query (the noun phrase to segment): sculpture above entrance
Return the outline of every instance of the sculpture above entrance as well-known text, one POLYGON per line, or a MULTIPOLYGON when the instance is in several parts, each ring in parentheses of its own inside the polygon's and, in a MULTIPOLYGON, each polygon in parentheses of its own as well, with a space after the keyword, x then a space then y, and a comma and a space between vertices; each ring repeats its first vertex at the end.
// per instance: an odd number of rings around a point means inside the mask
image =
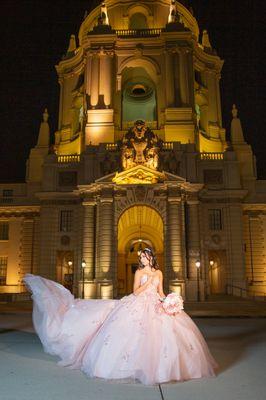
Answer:
POLYGON ((158 171, 153 170, 150 168, 144 165, 136 165, 130 169, 119 173, 117 172, 112 181, 116 183, 121 185, 124 184, 153 184, 161 182, 164 182, 166 178, 165 174, 158 171))
POLYGON ((132 128, 130 128, 123 138, 122 143, 122 165, 124 170, 127 170, 139 165, 145 166, 154 170, 158 170, 159 158, 159 150, 162 145, 162 141, 152 132, 150 128, 146 126, 145 122, 142 120, 137 120, 132 128))

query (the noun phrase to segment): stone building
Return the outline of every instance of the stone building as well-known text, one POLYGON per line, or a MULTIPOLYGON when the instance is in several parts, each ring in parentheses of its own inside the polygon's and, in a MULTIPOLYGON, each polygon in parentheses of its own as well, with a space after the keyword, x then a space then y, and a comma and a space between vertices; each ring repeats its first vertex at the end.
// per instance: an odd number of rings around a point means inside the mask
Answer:
POLYGON ((165 290, 179 292, 188 300, 205 299, 211 293, 223 293, 241 288, 244 294, 254 290, 258 295, 266 291, 265 249, 266 233, 266 182, 256 179, 256 161, 251 148, 245 141, 236 107, 232 109, 231 142, 226 141, 226 132, 222 125, 221 105, 219 84, 223 62, 212 47, 207 31, 200 33, 198 24, 192 13, 181 2, 166 0, 110 0, 96 8, 83 19, 77 40, 72 34, 67 52, 56 67, 60 86, 59 114, 58 129, 55 133, 55 143, 51 146, 47 109, 43 115, 37 143, 29 154, 25 184, 0 184, 0 293, 23 293, 22 276, 29 272, 56 280, 72 290, 75 295, 102 298, 119 297, 131 292, 134 274, 138 261, 137 252, 141 247, 150 246, 155 250, 159 264, 164 273, 165 290))

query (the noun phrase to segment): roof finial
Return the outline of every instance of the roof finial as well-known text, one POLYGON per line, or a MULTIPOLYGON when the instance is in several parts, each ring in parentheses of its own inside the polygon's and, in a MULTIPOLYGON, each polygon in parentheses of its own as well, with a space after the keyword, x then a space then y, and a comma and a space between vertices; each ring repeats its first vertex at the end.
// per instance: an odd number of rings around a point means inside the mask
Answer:
POLYGON ((45 108, 43 115, 43 122, 46 122, 47 124, 49 116, 47 108, 45 108))
POLYGON ((237 109, 235 104, 233 104, 232 112, 233 118, 237 118, 238 116, 238 109, 237 109))
POLYGON ((40 125, 38 138, 37 147, 47 147, 49 146, 50 136, 50 130, 48 122, 49 115, 46 107, 43 113, 43 120, 40 125))
POLYGON ((70 53, 76 50, 77 46, 76 45, 76 39, 74 34, 72 34, 70 38, 69 45, 67 52, 68 53, 70 53))
POLYGON ((103 1, 101 5, 101 14, 102 24, 105 25, 109 25, 109 20, 108 16, 107 7, 104 1, 103 1))
POLYGON ((233 104, 232 110, 232 114, 233 118, 231 122, 231 140, 232 144, 243 143, 245 143, 241 122, 239 118, 238 117, 238 110, 235 104, 233 104))
POLYGON ((176 0, 171 0, 170 5, 170 9, 168 19, 168 23, 173 23, 178 21, 179 20, 178 16, 178 12, 177 7, 176 0))
POLYGON ((204 47, 205 48, 212 48, 207 30, 203 30, 202 39, 202 44, 204 47))

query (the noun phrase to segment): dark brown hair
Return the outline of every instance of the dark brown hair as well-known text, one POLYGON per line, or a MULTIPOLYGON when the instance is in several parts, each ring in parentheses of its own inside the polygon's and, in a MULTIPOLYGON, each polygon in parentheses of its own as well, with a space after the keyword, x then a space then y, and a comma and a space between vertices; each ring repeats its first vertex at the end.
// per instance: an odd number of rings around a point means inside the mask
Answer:
POLYGON ((159 267, 156 257, 153 252, 150 248, 146 247, 138 252, 139 260, 139 269, 142 269, 146 266, 142 264, 141 259, 141 255, 144 253, 146 257, 150 260, 151 258, 151 267, 156 270, 160 268, 159 267))

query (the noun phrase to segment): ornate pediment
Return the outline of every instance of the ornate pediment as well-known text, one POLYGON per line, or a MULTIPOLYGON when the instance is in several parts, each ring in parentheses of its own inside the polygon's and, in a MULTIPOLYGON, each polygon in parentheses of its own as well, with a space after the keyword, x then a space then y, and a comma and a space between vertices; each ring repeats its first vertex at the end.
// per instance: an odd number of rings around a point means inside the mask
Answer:
POLYGON ((155 184, 157 183, 164 182, 166 179, 165 173, 154 170, 143 165, 138 165, 130 169, 116 174, 112 181, 117 184, 121 185, 126 184, 155 184))

